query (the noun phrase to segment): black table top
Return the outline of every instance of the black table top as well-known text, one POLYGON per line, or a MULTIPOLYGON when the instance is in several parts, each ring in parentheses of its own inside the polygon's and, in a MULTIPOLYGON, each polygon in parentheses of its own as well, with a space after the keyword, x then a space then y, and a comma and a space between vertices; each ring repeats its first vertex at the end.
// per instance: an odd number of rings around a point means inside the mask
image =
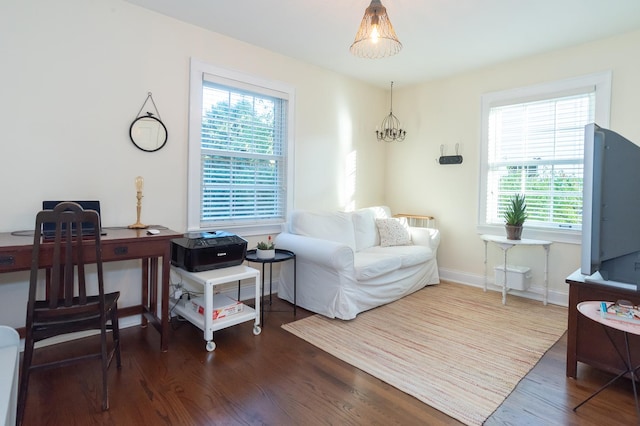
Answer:
POLYGON ((245 257, 246 260, 251 262, 266 263, 273 263, 285 261, 290 259, 295 258, 295 254, 291 251, 282 249, 275 248, 275 257, 269 259, 257 258, 257 249, 248 250, 245 257))

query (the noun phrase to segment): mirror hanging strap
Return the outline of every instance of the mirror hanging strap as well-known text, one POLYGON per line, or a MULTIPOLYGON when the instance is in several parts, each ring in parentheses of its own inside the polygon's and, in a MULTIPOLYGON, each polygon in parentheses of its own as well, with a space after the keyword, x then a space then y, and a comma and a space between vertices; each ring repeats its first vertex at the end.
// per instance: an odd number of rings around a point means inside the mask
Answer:
MULTIPOLYGON (((148 92, 148 95, 141 107, 136 118, 140 117, 143 110, 148 101, 150 100, 152 104, 156 114, 157 118, 161 121, 161 118, 158 110, 152 96, 152 92, 148 92)), ((155 115, 151 112, 148 111, 146 112, 147 116, 151 116, 155 115)))

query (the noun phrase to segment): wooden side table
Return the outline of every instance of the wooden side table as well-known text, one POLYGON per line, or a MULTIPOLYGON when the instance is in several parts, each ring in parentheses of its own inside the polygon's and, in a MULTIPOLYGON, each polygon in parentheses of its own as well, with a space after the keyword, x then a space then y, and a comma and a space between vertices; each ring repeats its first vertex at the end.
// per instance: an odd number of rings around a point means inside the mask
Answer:
MULTIPOLYGON (((606 332, 609 331, 617 346, 624 347, 624 332, 607 329, 578 312, 577 306, 580 302, 598 300, 626 300, 636 305, 640 305, 640 294, 634 289, 585 281, 585 277, 578 269, 566 278, 569 289, 566 374, 566 377, 577 378, 577 366, 580 362, 613 374, 614 375, 625 368, 625 364, 621 361, 620 356, 607 345, 600 344, 607 339, 606 332)), ((630 335, 629 340, 632 350, 632 363, 640 365, 640 349, 635 350, 634 348, 640 348, 640 335, 630 335)))
POLYGON ((616 350, 623 362, 626 368, 615 377, 601 387, 586 399, 572 409, 575 411, 590 400, 625 375, 629 374, 631 379, 638 418, 640 419, 640 411, 636 386, 636 381, 640 378, 637 373, 640 365, 633 367, 629 341, 629 334, 640 335, 640 320, 636 322, 627 321, 619 319, 611 319, 601 314, 601 305, 610 306, 615 302, 593 301, 586 301, 578 304, 577 309, 581 314, 603 326, 611 344, 616 350), (610 334, 608 329, 618 330, 624 333, 625 350, 622 354, 610 334))
MULTIPOLYGON (((262 263, 262 297, 264 300, 265 278, 265 264, 269 264, 269 286, 270 290, 269 295, 269 305, 272 305, 272 271, 273 263, 284 262, 284 261, 293 260, 294 264, 294 295, 293 312, 295 317, 297 308, 296 301, 297 275, 296 269, 297 267, 296 255, 292 251, 275 248, 275 257, 270 259, 258 258, 255 249, 247 251, 245 258, 248 262, 258 263, 262 263)), ((261 324, 265 325, 263 321, 264 307, 264 302, 261 305, 261 324)))

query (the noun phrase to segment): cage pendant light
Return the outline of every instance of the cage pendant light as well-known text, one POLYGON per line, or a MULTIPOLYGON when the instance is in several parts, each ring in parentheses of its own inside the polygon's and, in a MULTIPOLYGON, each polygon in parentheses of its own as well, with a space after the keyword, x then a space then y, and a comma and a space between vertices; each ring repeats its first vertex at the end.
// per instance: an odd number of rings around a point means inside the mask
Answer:
POLYGON ((350 48, 351 53, 358 57, 371 59, 375 59, 395 55, 402 49, 402 45, 397 37, 387 14, 386 9, 382 4, 380 0, 372 0, 370 4, 366 9, 354 41, 350 48))
POLYGON ((400 142, 404 140, 406 135, 406 131, 402 129, 399 119, 393 114, 392 110, 393 100, 392 96, 393 84, 392 80, 390 94, 391 92, 391 104, 390 111, 389 115, 384 118, 380 128, 376 130, 377 139, 380 141, 391 142, 396 141, 400 142))

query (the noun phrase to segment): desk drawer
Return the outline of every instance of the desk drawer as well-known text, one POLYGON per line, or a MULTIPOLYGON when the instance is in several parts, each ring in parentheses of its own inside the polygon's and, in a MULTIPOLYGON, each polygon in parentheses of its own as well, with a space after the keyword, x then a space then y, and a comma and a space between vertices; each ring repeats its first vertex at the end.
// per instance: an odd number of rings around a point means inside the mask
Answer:
MULTIPOLYGON (((107 240, 102 243, 102 254, 103 262, 137 259, 153 257, 161 257, 169 253, 169 239, 161 239, 153 240, 151 238, 133 242, 111 241, 107 240)), ((0 251, 0 273, 24 270, 29 270, 31 266, 32 252, 31 247, 21 248, 23 247, 5 249, 0 251)), ((41 253, 40 264, 41 268, 51 266, 52 258, 52 252, 44 246, 41 253)), ((85 253, 86 261, 90 263, 95 261, 95 248, 88 246, 85 253)))
POLYGON ((137 259, 149 257, 160 257, 169 252, 169 239, 161 239, 153 240, 151 238, 129 243, 105 241, 102 244, 102 256, 104 262, 133 259, 137 259))
POLYGON ((27 249, 5 250, 0 251, 0 272, 9 271, 25 270, 29 270, 31 266, 31 248, 27 249))

